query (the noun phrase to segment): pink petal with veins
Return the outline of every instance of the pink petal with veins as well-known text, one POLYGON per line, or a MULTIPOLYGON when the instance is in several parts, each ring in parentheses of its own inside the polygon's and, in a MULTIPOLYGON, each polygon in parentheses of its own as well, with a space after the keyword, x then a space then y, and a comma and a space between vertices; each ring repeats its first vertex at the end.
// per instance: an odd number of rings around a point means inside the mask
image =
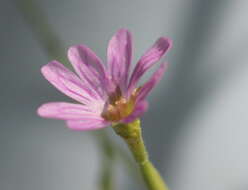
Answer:
POLYGON ((76 75, 61 64, 57 61, 53 61, 42 67, 41 71, 45 78, 54 86, 63 93, 72 98, 84 104, 89 105, 94 101, 104 101, 91 89, 93 88, 89 85, 84 84, 76 75))
POLYGON ((148 69, 153 66, 156 62, 160 60, 161 58, 168 50, 172 45, 172 41, 171 40, 167 38, 161 37, 155 43, 140 59, 135 67, 130 80, 129 83, 128 89, 129 93, 133 91, 137 84, 139 80, 148 69))
POLYGON ((132 42, 131 35, 129 31, 125 29, 119 29, 109 42, 107 54, 108 60, 108 68, 111 76, 114 83, 118 84, 123 91, 125 91, 127 87, 127 82, 129 70, 131 62, 132 50, 132 42))
POLYGON ((73 46, 69 48, 68 53, 68 57, 74 69, 79 76, 82 80, 84 82, 88 83, 99 95, 100 96, 105 96, 104 85, 104 83, 106 79, 106 74, 105 69, 101 61, 92 50, 91 50, 87 47, 83 45, 76 45, 78 46, 73 46))
POLYGON ((98 109, 97 111, 93 110, 92 111, 92 107, 88 107, 84 105, 70 103, 62 102, 50 102, 52 103, 47 103, 42 105, 38 108, 37 112, 39 116, 47 118, 51 118, 65 120, 73 120, 77 119, 77 120, 85 118, 90 118, 94 119, 95 118, 99 118, 100 114, 98 109))
POLYGON ((167 63, 162 63, 158 69, 157 70, 147 82, 143 85, 139 91, 138 95, 137 96, 137 101, 143 101, 151 91, 159 82, 163 76, 165 71, 166 71, 166 69, 168 65, 167 63))
POLYGON ((70 120, 66 121, 67 126, 71 129, 76 130, 84 130, 82 131, 89 130, 95 130, 99 129, 104 128, 110 125, 112 123, 106 122, 104 119, 100 118, 96 119, 92 119, 88 118, 90 119, 76 120, 70 120))

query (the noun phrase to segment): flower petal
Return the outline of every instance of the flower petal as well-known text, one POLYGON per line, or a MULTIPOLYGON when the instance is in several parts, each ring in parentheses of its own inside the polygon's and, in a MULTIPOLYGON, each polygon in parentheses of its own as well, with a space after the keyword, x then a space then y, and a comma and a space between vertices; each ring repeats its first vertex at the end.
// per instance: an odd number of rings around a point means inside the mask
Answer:
POLYGON ((95 130, 106 127, 110 125, 110 123, 101 118, 97 118, 99 119, 92 119, 76 120, 70 120, 66 121, 67 126, 71 129, 76 130, 95 130))
POLYGON ((117 31, 117 32, 112 38, 109 43, 107 54, 108 58, 108 68, 113 80, 117 84, 124 90, 126 89, 127 85, 128 74, 131 62, 132 50, 132 44, 131 35, 129 31, 125 29, 121 29, 117 31))
POLYGON ((87 119, 92 118, 92 119, 97 118, 99 118, 99 116, 101 112, 99 111, 98 113, 91 108, 83 105, 70 103, 62 102, 50 102, 52 103, 47 103, 40 106, 37 111, 38 115, 42 117, 49 118, 59 119, 66 120, 72 120, 77 119, 77 120, 85 118, 87 119))
POLYGON ((160 60, 161 58, 167 51, 172 45, 172 41, 171 40, 167 38, 161 37, 155 43, 140 59, 135 67, 130 80, 129 85, 129 92, 133 90, 141 77, 150 67, 154 65, 154 63, 160 60))
POLYGON ((127 123, 129 123, 133 121, 138 118, 144 114, 144 112, 146 112, 148 108, 148 102, 146 101, 141 101, 137 103, 133 112, 133 113, 123 120, 122 121, 122 122, 127 123))
POLYGON ((104 83, 106 76, 105 69, 101 61, 92 50, 87 47, 83 45, 76 45, 78 46, 73 46, 69 48, 68 53, 68 57, 73 66, 74 69, 81 79, 85 82, 89 84, 102 96, 104 91, 103 90, 104 83))
POLYGON ((159 82, 163 76, 163 75, 167 68, 168 64, 166 63, 162 63, 158 69, 157 70, 148 81, 149 82, 147 82, 143 85, 139 91, 136 99, 138 100, 136 101, 143 101, 150 92, 159 82))
POLYGON ((45 78, 60 91, 70 97, 82 103, 87 105, 93 103, 91 102, 99 99, 99 98, 96 93, 93 92, 95 91, 92 91, 90 86, 87 86, 84 84, 82 82, 76 75, 61 64, 57 61, 53 61, 42 67, 41 71, 45 78))

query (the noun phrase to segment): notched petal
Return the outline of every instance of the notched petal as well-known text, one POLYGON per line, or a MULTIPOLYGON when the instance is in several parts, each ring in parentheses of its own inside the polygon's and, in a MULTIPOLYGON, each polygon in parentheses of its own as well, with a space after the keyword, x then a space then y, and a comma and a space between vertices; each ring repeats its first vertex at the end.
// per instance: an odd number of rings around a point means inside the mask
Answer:
POLYGON ((140 59, 135 67, 130 80, 128 90, 129 92, 133 90, 144 73, 158 61, 159 61, 164 54, 172 47, 172 41, 169 39, 164 37, 160 37, 155 43, 140 59))

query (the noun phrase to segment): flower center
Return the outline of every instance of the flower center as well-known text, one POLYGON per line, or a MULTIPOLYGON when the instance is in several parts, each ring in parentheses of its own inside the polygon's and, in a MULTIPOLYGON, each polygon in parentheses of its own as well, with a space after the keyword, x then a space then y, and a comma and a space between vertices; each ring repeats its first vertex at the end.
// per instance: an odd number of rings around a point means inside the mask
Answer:
POLYGON ((108 104, 105 108, 103 112, 102 111, 102 116, 105 120, 113 122, 117 122, 126 117, 130 115, 133 111, 135 106, 135 102, 138 90, 134 90, 129 99, 124 98, 121 93, 121 91, 119 87, 117 87, 114 93, 113 93, 109 95, 108 104))

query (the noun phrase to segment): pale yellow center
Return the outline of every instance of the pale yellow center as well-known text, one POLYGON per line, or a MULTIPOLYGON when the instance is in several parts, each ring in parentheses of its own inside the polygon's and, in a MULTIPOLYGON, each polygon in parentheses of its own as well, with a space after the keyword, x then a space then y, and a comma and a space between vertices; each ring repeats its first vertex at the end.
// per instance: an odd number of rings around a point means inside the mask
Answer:
POLYGON ((137 95, 138 89, 135 89, 131 95, 129 99, 127 99, 122 96, 120 88, 117 87, 116 91, 112 94, 109 97, 109 102, 105 110, 103 111, 102 116, 105 120, 113 122, 117 122, 125 118, 130 115, 133 111, 135 106, 136 97, 137 95))

